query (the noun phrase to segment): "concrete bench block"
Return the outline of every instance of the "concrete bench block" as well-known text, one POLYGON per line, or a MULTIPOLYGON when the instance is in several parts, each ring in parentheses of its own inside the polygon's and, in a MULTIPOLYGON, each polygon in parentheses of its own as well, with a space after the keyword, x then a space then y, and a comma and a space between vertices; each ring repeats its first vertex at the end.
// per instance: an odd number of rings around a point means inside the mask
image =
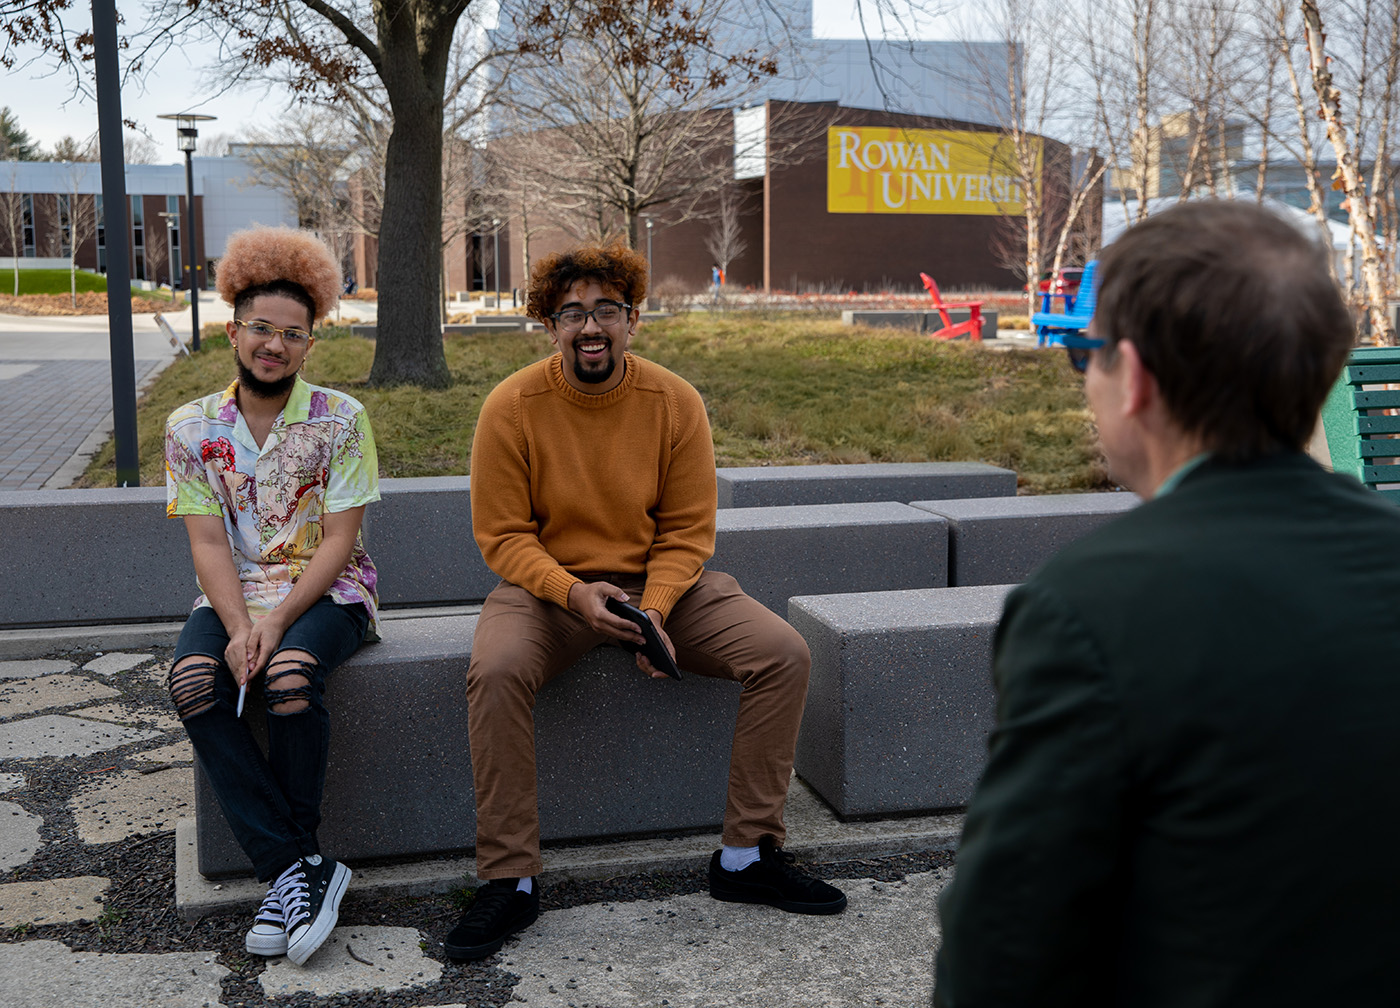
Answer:
POLYGON ((788 618, 805 638, 813 654, 812 676, 797 749, 796 772, 844 818, 934 811, 967 805, 985 763, 986 737, 994 722, 995 701, 990 674, 992 640, 1010 584, 1002 586, 843 594, 791 599, 788 618))
POLYGON ((0 628, 88 625, 132 621, 165 621, 185 618, 197 593, 184 522, 166 518, 164 487, 0 492, 0 534, 6 570, 24 575, 7 577, 0 587, 0 628))
POLYGON ((500 580, 485 564, 472 537, 469 477, 462 476, 386 479, 380 481, 381 500, 365 509, 364 543, 378 570, 381 606, 390 607, 449 605, 481 601, 500 580))
POLYGON ((912 506, 948 518, 950 534, 949 585, 954 586, 1010 584, 1023 581, 1032 571, 1064 546, 1136 506, 1140 498, 1129 492, 1112 492, 957 500, 913 501, 912 506))
MULTIPOLYGON (((332 721, 332 737, 320 839, 326 853, 345 860, 458 853, 474 847, 476 822, 468 740, 465 680, 475 616, 399 619, 386 628, 386 640, 363 648, 328 679, 326 698, 332 721)), ((679 681, 645 679, 625 651, 602 646, 542 689, 535 712, 542 839, 552 842, 717 828, 723 819, 731 742, 740 691, 735 683, 690 675, 679 681)), ((247 873, 249 864, 228 829, 202 771, 196 771, 196 812, 199 872, 212 877, 247 873)), ((262 740, 261 697, 244 711, 262 740)))
POLYGON ((889 501, 903 502, 1016 495, 1016 475, 1013 471, 978 462, 933 462, 759 467, 732 467, 717 469, 719 508, 728 508, 889 501))
MULTIPOLYGON (((923 334, 931 333, 944 327, 942 316, 936 310, 882 310, 871 309, 867 310, 842 310, 842 324, 884 328, 910 329, 923 334)), ((980 312, 983 319, 982 339, 996 339, 998 310, 985 308, 980 312)), ((966 321, 971 317, 970 309, 946 309, 952 325, 966 321)))
POLYGON ((716 552, 708 567, 733 575, 747 593, 778 614, 786 615, 789 597, 834 592, 946 586, 947 530, 941 521, 927 511, 892 502, 774 507, 733 508, 718 511, 716 552))

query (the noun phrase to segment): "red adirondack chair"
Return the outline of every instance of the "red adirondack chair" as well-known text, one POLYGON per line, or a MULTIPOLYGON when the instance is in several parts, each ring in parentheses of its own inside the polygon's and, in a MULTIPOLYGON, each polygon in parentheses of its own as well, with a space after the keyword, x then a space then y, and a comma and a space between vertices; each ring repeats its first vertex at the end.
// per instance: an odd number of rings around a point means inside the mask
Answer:
POLYGON ((928 274, 920 272, 920 276, 930 295, 933 308, 938 311, 944 327, 929 333, 930 338, 949 339, 967 335, 974 341, 981 341, 984 320, 981 314, 982 302, 944 302, 941 298, 937 284, 928 274), (947 310, 951 308, 971 310, 969 320, 953 324, 947 310))

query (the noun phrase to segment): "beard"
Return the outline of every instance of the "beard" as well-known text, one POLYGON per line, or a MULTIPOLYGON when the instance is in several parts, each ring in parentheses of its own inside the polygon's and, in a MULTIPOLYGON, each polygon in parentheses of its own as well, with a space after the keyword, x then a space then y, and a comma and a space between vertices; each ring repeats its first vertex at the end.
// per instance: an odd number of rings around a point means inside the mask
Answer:
POLYGON ((278 398, 289 392, 294 385, 297 376, 295 372, 274 381, 264 381, 256 377, 250 369, 243 363, 235 349, 234 353, 240 388, 259 398, 272 399, 278 398))
POLYGON ((610 378, 616 367, 616 362, 610 358, 605 367, 597 369, 586 369, 581 361, 576 359, 574 365, 574 373, 580 381, 589 384, 600 384, 605 382, 610 378))

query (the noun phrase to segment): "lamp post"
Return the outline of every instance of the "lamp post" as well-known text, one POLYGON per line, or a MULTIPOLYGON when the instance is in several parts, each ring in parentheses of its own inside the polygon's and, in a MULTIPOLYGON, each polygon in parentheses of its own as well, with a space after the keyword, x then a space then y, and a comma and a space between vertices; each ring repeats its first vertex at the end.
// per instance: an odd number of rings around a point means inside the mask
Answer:
POLYGON ((174 280, 174 272, 178 265, 174 256, 174 247, 172 237, 172 229, 178 216, 176 212, 162 211, 157 214, 165 221, 166 229, 166 249, 167 267, 172 293, 177 289, 174 280))
POLYGON ((643 215, 642 218, 645 223, 647 236, 647 263, 649 273, 652 269, 652 239, 653 219, 648 215, 643 215))
POLYGON ((194 193, 192 167, 192 155, 196 148, 198 132, 197 123, 215 120, 215 116, 187 113, 162 114, 157 118, 175 120, 177 124, 177 147, 185 153, 186 177, 186 234, 189 246, 188 259, 189 278, 188 283, 193 329, 192 350, 196 352, 200 350, 200 332, 198 312, 198 277, 196 216, 194 212, 194 193))
POLYGON ((493 218, 492 222, 493 228, 493 270, 497 309, 500 310, 499 253, 499 230, 501 222, 498 218, 493 218))

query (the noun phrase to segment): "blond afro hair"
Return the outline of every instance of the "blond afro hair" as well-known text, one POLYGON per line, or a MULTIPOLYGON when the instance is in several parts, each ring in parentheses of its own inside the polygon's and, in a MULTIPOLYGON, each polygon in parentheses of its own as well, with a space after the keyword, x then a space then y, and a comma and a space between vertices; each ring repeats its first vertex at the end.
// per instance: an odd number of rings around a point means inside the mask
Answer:
POLYGON ((235 307, 245 294, 260 293, 266 288, 300 287, 309 297, 313 323, 324 319, 336 306, 342 287, 341 270, 332 253, 320 239, 306 231, 281 226, 277 227, 259 227, 236 232, 228 240, 225 253, 217 262, 216 289, 225 302, 235 307))

